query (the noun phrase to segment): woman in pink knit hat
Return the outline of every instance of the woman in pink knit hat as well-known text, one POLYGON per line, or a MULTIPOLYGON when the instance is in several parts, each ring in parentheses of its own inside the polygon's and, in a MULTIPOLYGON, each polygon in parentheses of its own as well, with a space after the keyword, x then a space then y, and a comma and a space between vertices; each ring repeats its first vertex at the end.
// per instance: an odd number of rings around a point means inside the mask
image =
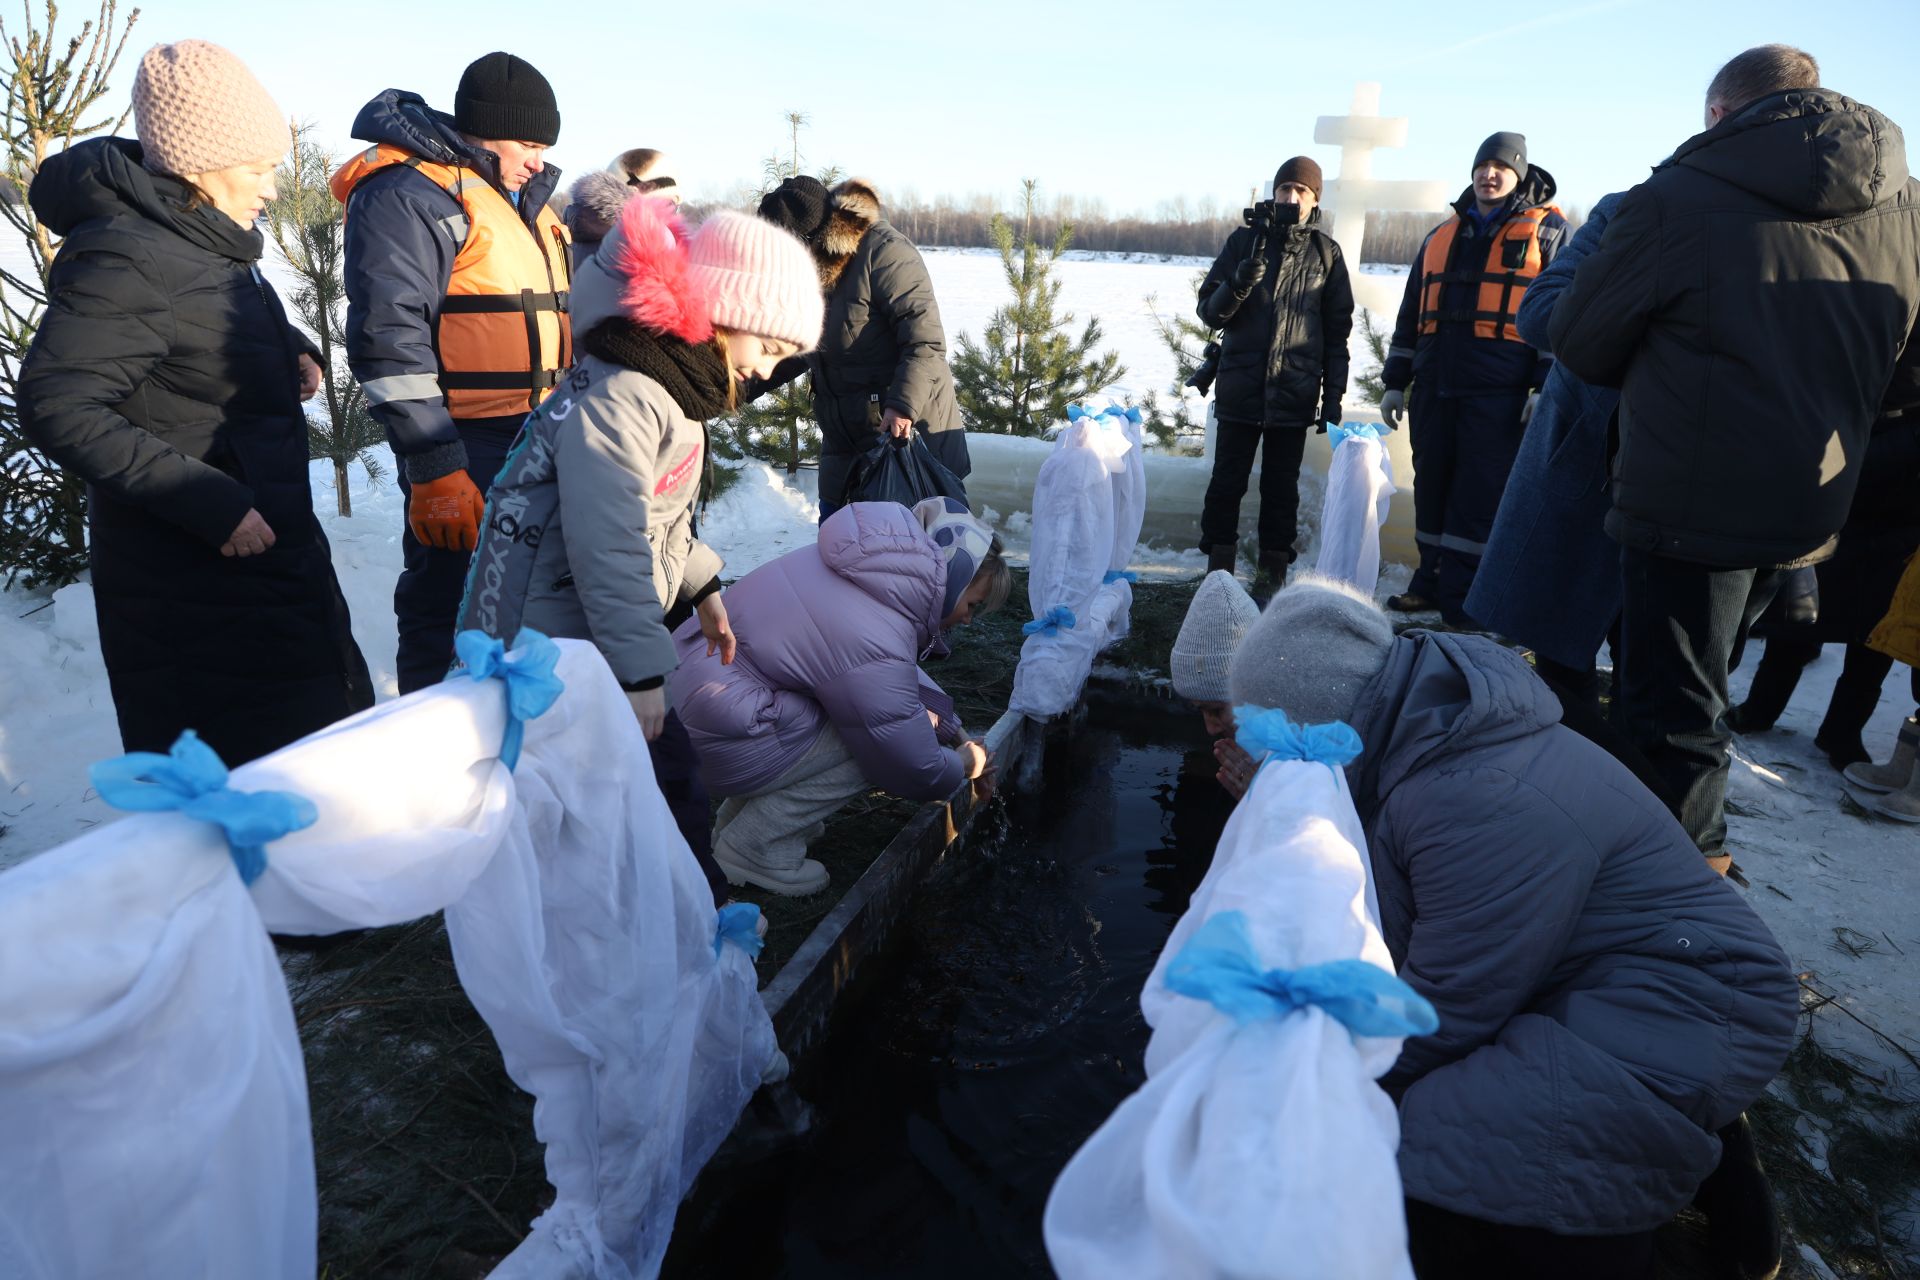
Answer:
POLYGON ((373 694, 311 501, 304 409, 321 382, 315 344, 292 326, 258 268, 264 241, 253 223, 274 193, 274 173, 290 142, 286 120, 242 62, 220 46, 192 40, 150 48, 142 58, 132 93, 138 139, 94 138, 46 160, 29 189, 35 215, 62 243, 48 279, 48 303, 20 377, 19 409, 27 438, 88 485, 90 556, 102 647, 125 749, 165 751, 190 727, 232 764, 253 759, 371 704, 373 694))
POLYGON ((667 703, 665 680, 676 664, 672 627, 695 615, 711 650, 730 664, 736 644, 720 591, 721 559, 694 536, 694 511, 708 462, 706 422, 735 408, 738 383, 768 376, 779 361, 814 347, 824 308, 811 258, 799 240, 766 222, 731 212, 717 213, 690 236, 670 199, 643 195, 624 204, 616 227, 574 278, 570 307, 581 360, 524 426, 488 496, 480 540, 472 559, 459 626, 512 642, 522 628, 594 642, 620 683, 652 748, 656 778, 721 902, 726 883, 709 857, 709 811, 691 742, 667 703))

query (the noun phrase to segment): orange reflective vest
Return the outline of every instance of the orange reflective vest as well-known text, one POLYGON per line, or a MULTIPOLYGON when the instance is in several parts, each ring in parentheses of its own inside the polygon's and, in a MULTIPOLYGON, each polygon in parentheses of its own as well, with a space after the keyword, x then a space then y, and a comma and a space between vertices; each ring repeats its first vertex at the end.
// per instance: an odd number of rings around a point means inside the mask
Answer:
POLYGON ((1418 331, 1423 335, 1436 333, 1442 322, 1471 321, 1477 338, 1523 342, 1514 325, 1528 285, 1544 269, 1539 242, 1540 223, 1550 214, 1559 214, 1557 207, 1536 207, 1513 214, 1489 241, 1485 263, 1473 269, 1449 270, 1461 219, 1456 217, 1439 227, 1427 240, 1420 267, 1423 279, 1418 331), (1444 310, 1441 303, 1446 284, 1477 284, 1474 309, 1470 312, 1444 310))
POLYGON ((568 231, 548 207, 540 209, 531 230, 513 204, 475 170, 423 160, 399 147, 380 143, 347 162, 332 178, 332 192, 344 204, 359 182, 396 164, 406 164, 443 188, 459 202, 465 214, 465 232, 436 321, 434 339, 441 365, 438 380, 450 416, 457 420, 522 415, 536 408, 574 361, 568 309, 571 263, 568 231))

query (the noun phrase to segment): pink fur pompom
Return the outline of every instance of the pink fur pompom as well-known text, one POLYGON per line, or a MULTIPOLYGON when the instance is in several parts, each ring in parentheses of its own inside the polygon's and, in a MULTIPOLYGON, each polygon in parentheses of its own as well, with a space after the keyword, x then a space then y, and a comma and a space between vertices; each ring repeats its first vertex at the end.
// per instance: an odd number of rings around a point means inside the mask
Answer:
POLYGON ((709 340, 714 332, 710 317, 710 297, 689 268, 688 247, 691 237, 671 198, 642 195, 628 200, 621 210, 618 227, 621 242, 614 266, 626 282, 620 302, 630 318, 643 327, 697 344, 709 340))

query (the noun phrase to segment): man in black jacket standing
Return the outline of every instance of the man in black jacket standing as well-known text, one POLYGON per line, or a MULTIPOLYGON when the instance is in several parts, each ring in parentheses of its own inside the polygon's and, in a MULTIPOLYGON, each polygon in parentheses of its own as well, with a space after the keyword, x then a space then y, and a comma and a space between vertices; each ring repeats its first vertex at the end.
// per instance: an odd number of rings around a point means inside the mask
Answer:
POLYGON ((1322 174, 1315 160, 1300 155, 1283 163, 1275 175, 1273 200, 1250 211, 1249 225, 1234 231, 1200 287, 1197 312, 1207 327, 1224 330, 1215 389, 1217 426, 1214 469, 1204 502, 1199 547, 1209 555, 1209 569, 1234 571, 1240 510, 1256 451, 1263 450, 1255 598, 1262 599, 1283 582, 1296 554, 1299 470, 1308 428, 1339 420, 1348 374, 1353 298, 1347 269, 1336 241, 1319 226, 1322 174))
POLYGON ((1800 50, 1774 44, 1742 52, 1719 71, 1706 92, 1706 129, 1685 142, 1618 206, 1599 250, 1584 261, 1550 323, 1553 353, 1586 381, 1622 388, 1608 533, 1622 545, 1624 595, 1617 716, 1667 782, 1676 815, 1705 856, 1725 872, 1728 664, 1732 651, 1774 592, 1780 568, 1818 562, 1830 555, 1859 483, 1871 426, 1920 309, 1920 184, 1910 179, 1901 130, 1879 112, 1819 86, 1816 61, 1800 50))

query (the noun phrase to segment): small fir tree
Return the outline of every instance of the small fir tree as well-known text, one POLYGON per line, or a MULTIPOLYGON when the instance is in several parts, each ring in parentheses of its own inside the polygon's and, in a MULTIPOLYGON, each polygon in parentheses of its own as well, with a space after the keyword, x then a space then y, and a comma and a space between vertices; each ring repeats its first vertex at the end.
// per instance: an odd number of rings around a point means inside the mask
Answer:
POLYGON ((953 369, 959 404, 968 430, 1036 437, 1065 418, 1068 406, 1103 391, 1125 374, 1117 355, 1110 351, 1093 354, 1103 335, 1097 319, 1089 319, 1077 340, 1067 333, 1075 318, 1070 312, 1056 314, 1062 282, 1052 277, 1052 267, 1072 243, 1073 224, 1063 223, 1050 248, 1042 248, 1031 235, 1037 182, 1023 181, 1023 230, 1017 246, 1011 224, 1004 215, 995 214, 990 227, 1014 299, 990 318, 979 345, 962 333, 953 369))
POLYGON ((48 0, 39 21, 30 3, 24 10, 24 34, 0 22, 0 65, 6 77, 6 102, 0 122, 0 161, 8 198, 0 202, 0 215, 28 243, 28 271, 0 270, 0 568, 9 584, 58 586, 73 581, 87 565, 84 482, 54 465, 22 434, 17 406, 19 373, 47 300, 47 280, 59 245, 35 216, 25 197, 48 155, 88 136, 121 129, 126 118, 96 113, 140 11, 134 8, 121 22, 115 0, 103 0, 95 18, 84 22, 76 36, 56 38, 57 8, 48 0))
POLYGON ((363 390, 346 369, 345 350, 344 229, 340 209, 328 186, 335 159, 312 135, 311 126, 294 125, 292 147, 276 178, 278 194, 266 210, 269 235, 297 279, 291 300, 295 318, 314 337, 321 352, 322 392, 308 407, 307 420, 310 457, 333 462, 338 514, 351 516, 349 467, 357 462, 375 482, 383 472, 371 450, 385 441, 384 431, 370 413, 363 390))
POLYGON ((1363 403, 1378 406, 1385 392, 1383 377, 1389 334, 1375 324, 1369 311, 1362 309, 1360 315, 1362 333, 1375 362, 1371 369, 1354 377, 1353 385, 1359 389, 1363 403))
MULTIPOLYGON (((1142 399, 1143 429, 1164 448, 1175 448, 1181 437, 1204 434, 1204 420, 1196 416, 1187 397, 1188 383, 1204 360, 1204 348, 1212 338, 1212 331, 1187 314, 1165 315, 1158 310, 1157 295, 1147 295, 1145 301, 1160 339, 1175 361, 1174 376, 1166 388, 1167 402, 1163 409, 1159 393, 1148 391, 1142 399)), ((1202 273, 1194 278, 1195 294, 1205 277, 1202 273)))

